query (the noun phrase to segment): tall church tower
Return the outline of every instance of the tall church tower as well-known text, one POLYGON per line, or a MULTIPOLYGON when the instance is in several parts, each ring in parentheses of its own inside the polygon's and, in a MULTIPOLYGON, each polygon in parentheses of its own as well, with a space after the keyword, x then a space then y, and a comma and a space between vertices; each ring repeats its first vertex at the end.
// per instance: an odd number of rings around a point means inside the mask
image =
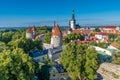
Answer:
POLYGON ((76 27, 76 22, 74 13, 74 9, 72 12, 72 18, 70 22, 70 27, 73 31, 76 27))

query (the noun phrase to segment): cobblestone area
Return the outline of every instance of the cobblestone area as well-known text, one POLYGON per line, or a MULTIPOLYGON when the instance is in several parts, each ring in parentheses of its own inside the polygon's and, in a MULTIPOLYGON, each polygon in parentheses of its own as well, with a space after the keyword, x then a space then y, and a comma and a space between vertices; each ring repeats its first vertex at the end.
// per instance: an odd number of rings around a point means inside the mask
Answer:
POLYGON ((120 65, 117 65, 109 63, 103 63, 102 65, 101 63, 99 70, 98 68, 97 73, 99 73, 102 77, 104 79, 98 79, 101 80, 120 80, 120 65))

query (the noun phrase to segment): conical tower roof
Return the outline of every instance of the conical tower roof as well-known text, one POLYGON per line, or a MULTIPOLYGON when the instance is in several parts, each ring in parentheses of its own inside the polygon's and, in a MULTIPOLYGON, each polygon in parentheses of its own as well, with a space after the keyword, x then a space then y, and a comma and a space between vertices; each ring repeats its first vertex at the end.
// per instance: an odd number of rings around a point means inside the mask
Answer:
POLYGON ((52 36, 62 36, 62 33, 58 25, 55 25, 53 28, 52 36))

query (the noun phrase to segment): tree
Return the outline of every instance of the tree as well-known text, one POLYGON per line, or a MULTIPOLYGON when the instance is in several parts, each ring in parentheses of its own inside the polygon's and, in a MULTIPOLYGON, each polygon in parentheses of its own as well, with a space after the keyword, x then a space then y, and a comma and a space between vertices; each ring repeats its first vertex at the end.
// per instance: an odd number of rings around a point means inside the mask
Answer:
POLYGON ((13 37, 14 32, 13 32, 9 31, 11 32, 6 32, 2 33, 2 41, 6 43, 6 44, 10 41, 12 40, 12 35, 13 37))
POLYGON ((118 53, 115 53, 113 57, 113 61, 112 62, 116 64, 119 64, 120 66, 120 52, 116 52, 118 53))
POLYGON ((19 30, 16 32, 15 33, 12 37, 12 40, 20 39, 21 38, 25 38, 25 32, 26 34, 25 30, 19 30))
POLYGON ((100 29, 99 28, 95 28, 96 33, 97 32, 100 32, 100 29))
POLYGON ((66 44, 70 42, 72 40, 79 40, 77 39, 82 40, 84 40, 84 36, 78 33, 73 33, 69 34, 65 37, 63 37, 63 43, 66 44))
POLYGON ((96 71, 99 65, 99 58, 97 53, 94 48, 90 47, 87 47, 89 46, 82 44, 84 45, 80 45, 75 43, 70 43, 70 44, 66 46, 66 47, 63 51, 61 55, 60 62, 61 62, 68 73, 70 77, 74 80, 83 79, 89 79, 91 80, 96 79, 96 71))
POLYGON ((0 41, 0 52, 2 52, 4 50, 10 49, 9 48, 5 43, 0 41))
POLYGON ((3 80, 33 80, 34 76, 34 65, 32 61, 32 58, 28 56, 30 55, 25 54, 23 50, 18 48, 16 49, 12 50, 14 51, 8 50, 4 50, 4 51, 0 53, 0 79, 3 80))
POLYGON ((109 34, 108 37, 109 38, 111 42, 115 41, 116 38, 117 40, 118 35, 116 34, 109 34))
POLYGON ((11 47, 12 47, 12 49, 16 48, 20 48, 24 50, 26 52, 24 53, 29 53, 31 51, 35 50, 36 48, 42 50, 42 45, 41 41, 37 39, 34 41, 31 39, 27 39, 22 38, 18 39, 14 40, 16 41, 13 40, 7 44, 11 47))
POLYGON ((36 73, 37 71, 36 75, 37 75, 39 80, 49 80, 49 76, 50 76, 49 70, 50 66, 53 66, 54 65, 54 61, 53 63, 47 55, 46 60, 44 64, 37 63, 36 66, 37 70, 36 73))
POLYGON ((53 33, 49 32, 45 34, 44 39, 44 43, 46 43, 50 44, 52 34, 53 33))
POLYGON ((90 42, 89 45, 96 46, 103 48, 108 48, 106 47, 110 44, 108 43, 103 43, 105 42, 98 43, 94 42, 90 42))
POLYGON ((94 48, 88 48, 86 51, 85 58, 86 56, 85 69, 85 74, 87 75, 85 75, 87 79, 93 80, 97 78, 96 71, 98 69, 99 65, 99 61, 98 54, 94 48), (92 54, 91 55, 91 53, 92 53, 92 54))

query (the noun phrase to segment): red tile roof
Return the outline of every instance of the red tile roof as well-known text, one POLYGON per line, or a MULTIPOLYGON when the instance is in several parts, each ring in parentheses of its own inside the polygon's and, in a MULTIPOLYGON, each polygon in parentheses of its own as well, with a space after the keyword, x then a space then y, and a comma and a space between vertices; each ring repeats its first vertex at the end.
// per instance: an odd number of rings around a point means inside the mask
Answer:
POLYGON ((38 30, 34 27, 31 27, 27 28, 26 32, 29 33, 33 33, 31 32, 38 30))
POLYGON ((41 34, 39 35, 38 35, 34 38, 37 39, 45 35, 46 34, 41 34))
POLYGON ((120 47, 119 43, 115 42, 114 42, 110 44, 112 45, 111 46, 115 47, 116 48, 120 48, 120 47))
POLYGON ((34 27, 36 26, 32 27, 32 31, 35 31, 38 30, 34 27))
POLYGON ((58 25, 55 25, 53 28, 52 36, 62 36, 62 33, 58 25))
POLYGON ((106 26, 101 28, 112 28, 112 29, 117 27, 115 26, 106 26))
POLYGON ((108 36, 108 33, 100 32, 99 31, 98 35, 108 36))
POLYGON ((76 33, 85 34, 90 34, 88 33, 92 34, 96 34, 96 32, 92 30, 73 30, 72 32, 76 33))
POLYGON ((26 30, 27 33, 31 33, 32 31, 30 27, 26 30))

